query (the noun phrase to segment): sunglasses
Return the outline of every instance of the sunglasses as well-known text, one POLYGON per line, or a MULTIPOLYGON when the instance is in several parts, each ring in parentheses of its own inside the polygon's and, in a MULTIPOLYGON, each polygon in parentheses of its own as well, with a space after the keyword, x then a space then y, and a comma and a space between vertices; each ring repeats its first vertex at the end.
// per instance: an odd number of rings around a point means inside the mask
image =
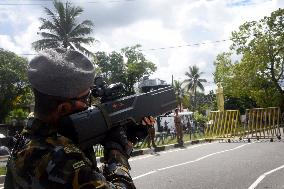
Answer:
POLYGON ((91 96, 91 91, 89 91, 86 95, 79 97, 77 97, 69 99, 71 101, 80 101, 88 105, 92 104, 91 103, 91 98, 90 94, 91 96))

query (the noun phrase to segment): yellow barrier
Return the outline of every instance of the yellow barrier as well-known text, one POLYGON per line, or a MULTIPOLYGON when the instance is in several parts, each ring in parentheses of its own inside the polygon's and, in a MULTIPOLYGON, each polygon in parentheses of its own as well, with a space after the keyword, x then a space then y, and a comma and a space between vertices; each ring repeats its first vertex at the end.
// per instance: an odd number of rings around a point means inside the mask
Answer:
POLYGON ((232 138, 236 136, 238 136, 242 133, 241 126, 240 118, 240 114, 238 110, 228 110, 224 111, 211 111, 209 115, 207 126, 205 132, 206 139, 207 138, 221 138, 219 139, 226 138, 232 138))
POLYGON ((261 108, 247 109, 246 111, 245 120, 243 124, 241 123, 240 114, 238 110, 215 111, 211 111, 208 118, 207 126, 205 130, 205 134, 206 138, 213 139, 222 139, 239 137, 239 139, 246 139, 250 142, 250 139, 269 139, 273 142, 273 138, 278 137, 276 138, 281 139, 280 124, 280 108, 276 107, 271 107, 267 108, 261 108))
POLYGON ((273 138, 277 137, 279 139, 281 138, 281 134, 279 124, 280 126, 280 108, 276 107, 271 107, 267 108, 263 108, 247 109, 246 112, 246 120, 244 126, 244 128, 243 137, 249 139, 264 139, 268 138, 272 140, 273 142, 273 138))

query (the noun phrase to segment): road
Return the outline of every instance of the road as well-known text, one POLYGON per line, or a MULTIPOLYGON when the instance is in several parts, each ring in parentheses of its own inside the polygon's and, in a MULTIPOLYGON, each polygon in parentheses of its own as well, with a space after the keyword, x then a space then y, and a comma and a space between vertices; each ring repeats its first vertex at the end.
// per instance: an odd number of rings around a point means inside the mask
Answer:
POLYGON ((246 142, 234 143, 222 143, 216 142, 190 146, 186 148, 160 152, 156 154, 133 157, 130 161, 132 168, 131 174, 138 189, 173 189, 192 189, 247 189, 260 188, 271 189, 284 188, 284 142, 275 142, 261 141, 263 142, 244 143, 246 142))
MULTIPOLYGON (((284 188, 284 142, 274 142, 263 141, 248 143, 243 142, 237 143, 221 143, 217 142, 211 143, 207 143, 166 151, 131 158, 130 163, 132 168, 131 173, 137 189, 215 189, 277 189, 284 188)), ((3 189, 3 184, 1 184, 0 189, 3 189)))

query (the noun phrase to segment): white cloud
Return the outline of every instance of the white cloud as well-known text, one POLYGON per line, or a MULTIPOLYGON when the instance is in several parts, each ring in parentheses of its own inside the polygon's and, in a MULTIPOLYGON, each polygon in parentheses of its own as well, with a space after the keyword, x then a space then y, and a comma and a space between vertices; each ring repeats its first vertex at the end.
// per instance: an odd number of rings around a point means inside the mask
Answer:
MULTIPOLYGON (((203 77, 209 81, 205 86, 207 92, 211 89, 216 88, 212 85, 214 68, 213 63, 217 54, 228 50, 230 45, 229 41, 217 43, 210 42, 230 38, 231 32, 237 29, 244 21, 258 20, 279 8, 284 6, 284 0, 197 0, 193 1, 183 0, 140 0, 116 3, 108 3, 104 2, 91 4, 86 0, 80 2, 73 0, 74 4, 82 6, 85 10, 80 19, 89 19, 93 21, 95 25, 93 36, 101 41, 89 48, 93 51, 105 51, 110 52, 114 50, 118 51, 124 47, 137 44, 141 44, 147 58, 154 62, 158 67, 157 72, 150 76, 160 78, 170 83, 172 73, 176 79, 184 80, 185 76, 184 73, 188 70, 188 66, 197 65, 204 73, 203 77), (180 48, 167 48, 164 50, 148 50, 152 48, 169 47, 171 46, 185 46, 180 48), (206 44, 196 46, 186 47, 187 44, 198 43, 204 43, 206 44)), ((37 39, 36 33, 39 25, 38 17, 44 17, 43 9, 39 6, 7 7, 0 10, 0 47, 11 50, 17 53, 33 53, 29 44, 37 39)), ((51 3, 47 4, 51 7, 51 3)))
POLYGON ((37 21, 33 21, 26 29, 27 30, 20 30, 22 31, 13 36, 5 35, 0 35, 0 47, 14 52, 20 54, 25 54, 34 53, 33 49, 32 51, 31 42, 32 42, 38 39, 38 37, 36 34, 40 25, 41 24, 37 21))
POLYGON ((0 35, 0 47, 1 47, 8 50, 12 51, 16 53, 19 53, 20 51, 20 46, 19 48, 13 40, 11 36, 5 35, 0 35))

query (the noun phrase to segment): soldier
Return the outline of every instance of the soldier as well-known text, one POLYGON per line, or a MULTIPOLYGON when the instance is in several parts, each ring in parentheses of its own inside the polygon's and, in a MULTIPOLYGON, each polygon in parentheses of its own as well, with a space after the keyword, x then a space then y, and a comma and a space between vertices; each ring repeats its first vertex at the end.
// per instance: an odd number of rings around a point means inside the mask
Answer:
POLYGON ((38 56, 31 60, 28 66, 28 78, 33 89, 35 100, 35 104, 34 117, 29 119, 27 126, 17 140, 11 156, 7 164, 7 172, 4 187, 8 189, 14 188, 18 189, 31 188, 59 189, 70 188, 76 189, 83 188, 115 188, 126 189, 135 187, 129 172, 130 167, 128 161, 133 145, 127 139, 125 132, 121 126, 109 132, 104 143, 104 154, 105 164, 100 171, 96 166, 88 154, 81 151, 71 139, 64 137, 64 133, 58 133, 59 124, 59 119, 64 116, 86 109, 90 93, 90 89, 94 80, 94 69, 93 65, 85 56, 78 52, 73 50, 59 49, 54 50, 47 50, 38 56))
POLYGON ((177 137, 177 141, 180 146, 183 146, 183 128, 181 120, 181 118, 178 113, 179 111, 177 107, 175 110, 175 113, 174 120, 176 131, 177 137))
POLYGON ((154 149, 155 148, 157 147, 155 143, 155 130, 154 125, 155 121, 153 117, 152 119, 154 120, 146 119, 148 126, 148 134, 147 138, 148 148, 151 148, 151 142, 154 149))

